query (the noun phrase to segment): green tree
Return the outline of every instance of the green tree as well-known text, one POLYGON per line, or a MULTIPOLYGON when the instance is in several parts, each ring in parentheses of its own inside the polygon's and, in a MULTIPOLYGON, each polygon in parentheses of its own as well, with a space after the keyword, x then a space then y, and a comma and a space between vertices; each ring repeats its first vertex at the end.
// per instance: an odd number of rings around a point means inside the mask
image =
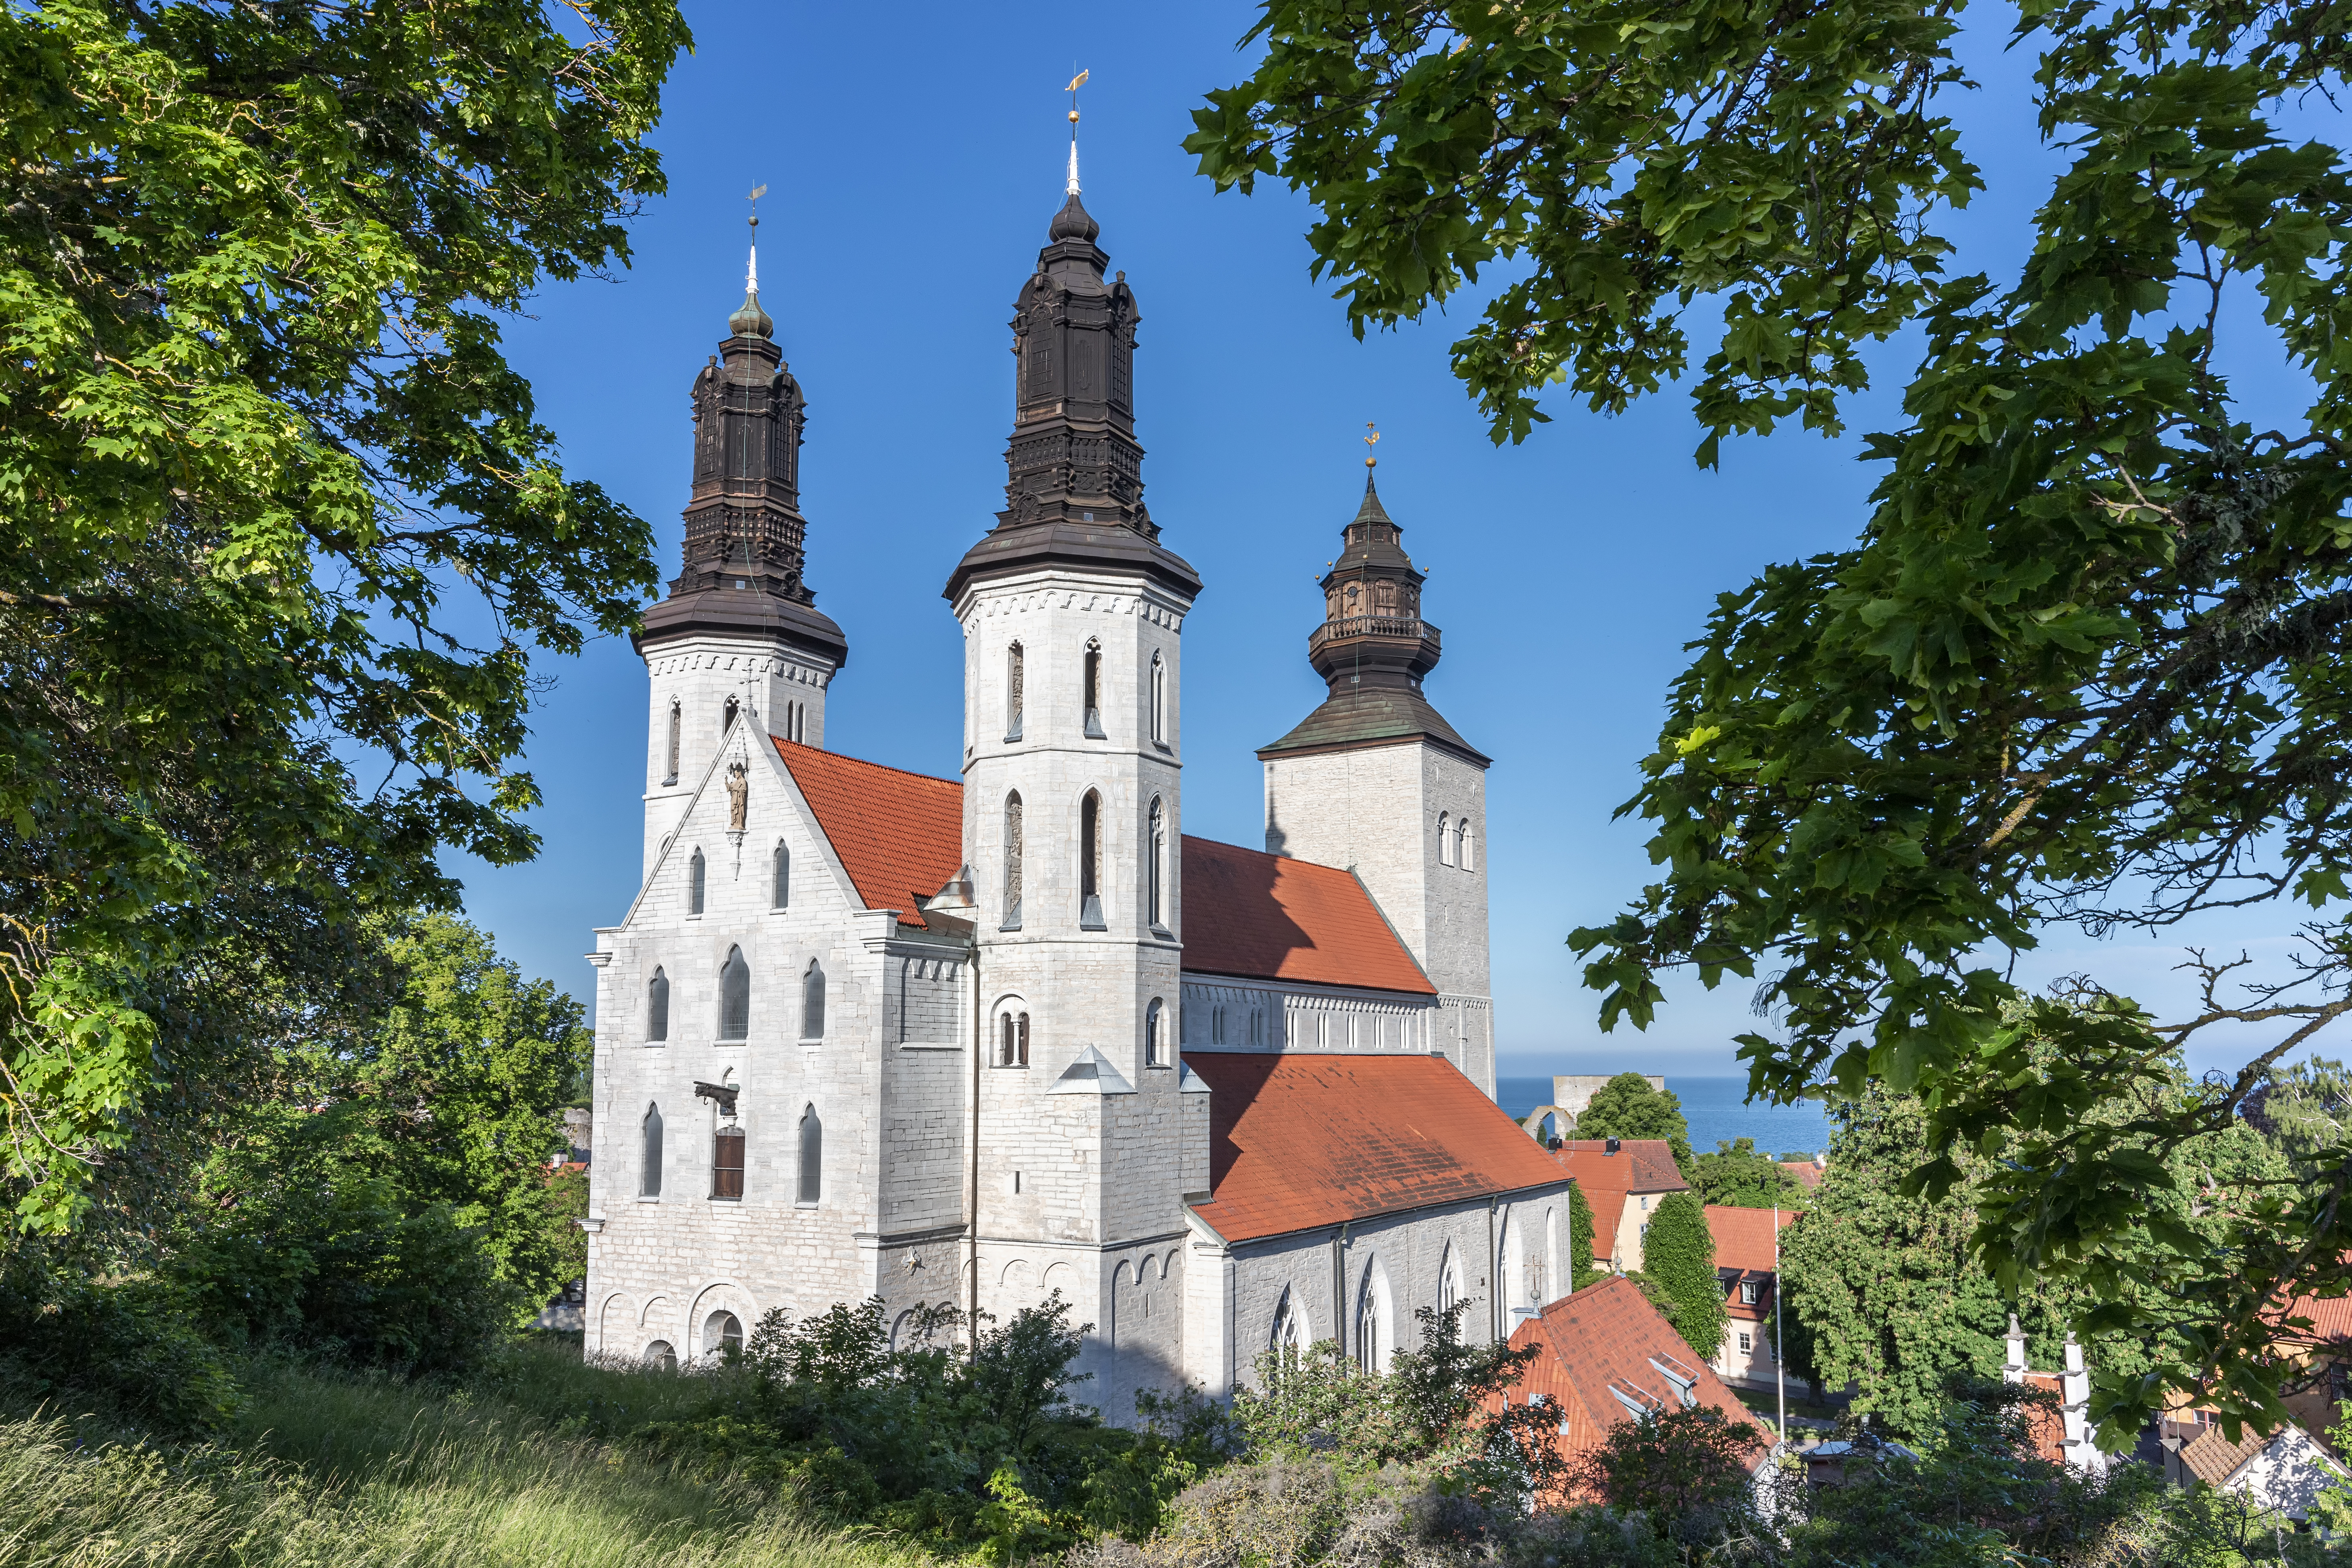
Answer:
POLYGON ((1571 1290, 1580 1289, 1605 1273, 1595 1260, 1596 1222, 1592 1209, 1580 1184, 1570 1185, 1569 1240, 1571 1290))
POLYGON ((1666 1194, 1653 1212, 1642 1242, 1643 1276, 1664 1299, 1662 1305, 1677 1332, 1702 1360, 1711 1360, 1719 1348, 1728 1321, 1724 1291, 1717 1277, 1714 1241, 1701 1202, 1693 1193, 1680 1192, 1666 1194))
POLYGON ((1692 1186, 1706 1205, 1744 1207, 1801 1209, 1808 1205, 1807 1188, 1777 1161, 1758 1152, 1751 1139, 1740 1138, 1735 1142, 1719 1140, 1715 1152, 1697 1155, 1688 1174, 1692 1186))
POLYGON ((456 885, 436 860, 445 846, 507 864, 532 854, 533 781, 517 770, 536 659, 627 628, 655 579, 646 526, 593 485, 565 478, 525 381, 502 358, 499 325, 540 283, 627 261, 624 218, 663 181, 645 137, 686 29, 671 0, 451 0, 427 10, 297 0, 256 7, 178 0, 59 0, 0 7, 0 904, 8 913, 0 950, 0 1169, 20 1223, 53 1230, 81 1222, 163 1146, 151 1122, 243 1079, 263 1027, 247 1003, 281 991, 330 1005, 333 966, 371 910, 455 904, 456 885))
POLYGON ((1673 380, 1688 385, 1708 464, 1725 434, 1840 426, 1873 342, 1918 329, 1898 427, 1870 439, 1881 483, 1849 542, 1727 592, 1675 686, 1630 812, 1651 820, 1661 877, 1612 921, 1573 933, 1607 1025, 1652 1020, 1668 969, 1755 982, 1769 1027, 1742 1038, 1755 1091, 1780 1100, 1880 1080, 1931 1104, 1919 1190, 1947 1189, 1969 1149, 1989 1159, 1973 1242, 2006 1285, 2037 1273, 2087 1286, 2102 1329, 2166 1340, 2180 1351, 2151 1383, 2103 1382, 2095 1398, 2120 1435, 2178 1390, 2266 1421, 2280 1419, 2277 1296, 2352 1284, 2352 1165, 2247 1195, 2215 1247, 2142 1218, 2176 1180, 2167 1152, 2227 1129, 2268 1068, 2352 1005, 2352 936, 2332 922, 2312 931, 2307 963, 2239 994, 2229 964, 2206 965, 2201 1002, 2161 1025, 2123 999, 2020 1013, 2007 963, 2056 921, 2103 932, 2163 928, 2206 909, 2342 900, 2352 862, 2352 700, 2337 631, 2352 580, 2352 354, 2346 353, 2352 170, 2302 106, 2339 103, 2346 17, 2334 0, 2193 6, 2037 0, 2016 12, 2008 48, 1976 55, 2031 94, 2055 173, 2014 201, 2033 216, 2008 276, 1948 271, 1948 218, 1984 184, 1947 109, 1971 84, 1954 52, 1964 13, 1937 0, 1825 0, 1691 10, 1659 0, 1380 7, 1353 0, 1269 0, 1251 37, 1265 48, 1250 79, 1211 96, 1187 144, 1221 187, 1283 177, 1318 208, 1307 239, 1360 330, 1416 316, 1497 262, 1510 265, 1453 361, 1504 439, 1525 437, 1554 384, 1612 412, 1673 380), (2225 1025, 2252 1040, 2238 1070, 2182 1089, 2168 1065, 2183 1040, 2225 1025), (2241 411, 2251 379, 2310 389, 2300 414, 2259 429, 2241 411), (2161 1274, 2177 1287, 2159 1310, 2144 1307, 2134 1283, 2161 1274))
POLYGON ((1667 1142, 1676 1164, 1687 1177, 1693 1158, 1686 1124, 1678 1098, 1671 1090, 1654 1089, 1642 1074, 1627 1072, 1616 1075, 1594 1093, 1587 1108, 1577 1115, 1576 1135, 1580 1139, 1608 1138, 1661 1140, 1667 1142))

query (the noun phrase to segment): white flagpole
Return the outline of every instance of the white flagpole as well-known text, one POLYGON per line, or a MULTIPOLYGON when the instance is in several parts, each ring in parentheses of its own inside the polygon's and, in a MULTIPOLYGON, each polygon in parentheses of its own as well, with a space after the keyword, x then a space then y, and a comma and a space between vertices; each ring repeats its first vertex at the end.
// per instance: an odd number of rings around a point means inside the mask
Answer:
POLYGON ((1780 1439, 1785 1445, 1787 1438, 1785 1370, 1785 1343, 1780 1303, 1781 1300, 1780 1259, 1779 1248, 1779 1207, 1776 1192, 1773 1212, 1774 1232, 1774 1286, 1776 1381, 1778 1387, 1780 1439))

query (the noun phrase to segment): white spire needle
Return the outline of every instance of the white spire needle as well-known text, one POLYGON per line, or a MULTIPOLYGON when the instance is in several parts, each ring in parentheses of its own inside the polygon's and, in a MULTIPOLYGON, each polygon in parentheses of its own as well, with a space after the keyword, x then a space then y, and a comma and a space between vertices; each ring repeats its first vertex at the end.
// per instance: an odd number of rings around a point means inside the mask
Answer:
POLYGON ((756 293, 758 287, 756 241, 751 246, 747 275, 747 292, 756 293))
POLYGON ((1077 146, 1074 129, 1070 149, 1066 193, 1070 195, 1077 195, 1080 192, 1077 146))

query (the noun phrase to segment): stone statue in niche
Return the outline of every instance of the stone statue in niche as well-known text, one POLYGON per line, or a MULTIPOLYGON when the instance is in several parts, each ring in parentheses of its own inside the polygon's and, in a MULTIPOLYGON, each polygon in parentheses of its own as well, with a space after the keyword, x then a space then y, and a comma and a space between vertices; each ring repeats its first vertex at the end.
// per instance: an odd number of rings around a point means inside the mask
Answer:
POLYGON ((748 801, 748 770, 740 760, 731 765, 728 773, 726 785, 730 805, 729 830, 739 833, 745 830, 748 801))

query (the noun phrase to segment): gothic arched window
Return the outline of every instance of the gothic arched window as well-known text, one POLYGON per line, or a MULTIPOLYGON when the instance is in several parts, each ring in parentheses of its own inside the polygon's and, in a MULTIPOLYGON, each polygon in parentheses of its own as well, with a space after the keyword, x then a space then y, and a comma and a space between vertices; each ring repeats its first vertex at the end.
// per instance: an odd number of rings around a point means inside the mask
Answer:
POLYGON ((706 865, 703 854, 698 847, 693 852, 689 863, 689 913, 698 915, 704 912, 706 890, 706 865))
POLYGON ((1107 739, 1100 715, 1101 649, 1090 641, 1083 655, 1083 678, 1084 734, 1086 738, 1107 739))
POLYGON ((803 977, 803 1009, 801 1038, 805 1042, 823 1039, 825 1026, 825 977, 818 962, 812 960, 803 977))
POLYGON ((739 947, 730 947, 720 974, 720 1000, 718 1038, 722 1041, 741 1041, 747 1039, 750 1005, 750 976, 748 963, 739 947))
POLYGON ((1307 1347, 1307 1332, 1302 1314, 1290 1289, 1286 1287, 1277 1305, 1269 1341, 1269 1348, 1279 1354, 1293 1355, 1303 1353, 1307 1347))
POLYGON ((721 730, 722 737, 731 731, 739 716, 740 710, 740 702, 737 697, 730 695, 727 700, 723 707, 721 730))
POLYGON ((799 1127, 799 1152, 797 1201, 804 1205, 817 1204, 821 1197, 822 1155, 822 1124, 814 1104, 805 1107, 799 1127))
POLYGON ((1004 807, 1004 876, 1003 931, 1021 930, 1024 847, 1024 840, 1023 803, 1018 792, 1008 794, 1004 807))
POLYGON ((1023 739, 1025 678, 1024 647, 1018 641, 1008 647, 1006 672, 1006 701, 1007 721, 1005 738, 1006 742, 1017 742, 1023 739))
POLYGON ((1359 1369, 1365 1373, 1376 1373, 1381 1371, 1380 1346, 1382 1330, 1378 1291, 1374 1281, 1368 1277, 1363 1288, 1357 1319, 1355 1353, 1359 1369))
POLYGON ((1166 666, 1162 655, 1155 651, 1150 667, 1150 738, 1155 742, 1165 744, 1167 738, 1166 717, 1166 666))
POLYGON ((1154 998, 1148 1005, 1144 1026, 1145 1062, 1148 1067, 1162 1067, 1167 1065, 1166 1026, 1165 1013, 1161 1000, 1154 998))
POLYGON ((646 1037, 647 1041, 666 1041, 667 1037, 670 987, 664 970, 657 966, 647 986, 646 1037))
POLYGON ((1454 865, 1453 831, 1450 814, 1441 812, 1437 825, 1438 856, 1441 865, 1454 865))
POLYGON ((1099 874, 1102 858, 1103 823, 1099 795, 1089 790, 1080 802, 1078 839, 1080 910, 1079 922, 1082 929, 1107 930, 1100 893, 1099 874))
POLYGON ((1146 860, 1146 902, 1150 924, 1155 928, 1164 929, 1166 925, 1164 882, 1164 864, 1167 847, 1166 815, 1161 802, 1155 798, 1150 807, 1146 860))
POLYGON ((772 866, 772 908, 782 910, 789 907, 791 858, 788 846, 780 839, 774 847, 772 866))
POLYGON ((667 764, 663 783, 667 785, 676 785, 679 773, 682 731, 682 709, 674 700, 669 709, 667 742, 667 764))
POLYGON ((643 1121, 641 1130, 641 1174, 640 1195, 651 1197, 659 1197, 662 1188, 663 1140, 663 1121, 657 1104, 651 1104, 643 1121))

